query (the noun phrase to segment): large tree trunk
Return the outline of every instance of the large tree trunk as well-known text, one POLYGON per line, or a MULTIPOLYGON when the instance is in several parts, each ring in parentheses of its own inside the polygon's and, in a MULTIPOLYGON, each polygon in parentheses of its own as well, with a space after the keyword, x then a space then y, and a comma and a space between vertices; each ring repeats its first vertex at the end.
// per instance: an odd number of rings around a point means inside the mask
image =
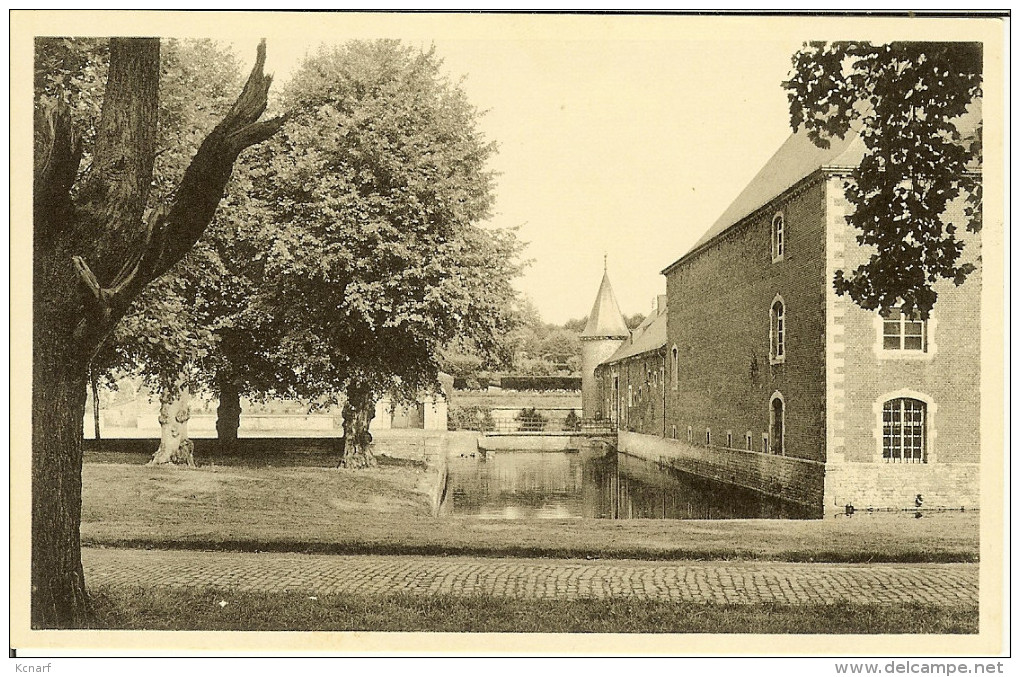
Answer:
POLYGON ((238 385, 232 378, 225 376, 219 380, 218 388, 219 392, 216 425, 218 439, 222 447, 232 448, 237 442, 241 411, 240 398, 240 390, 238 385))
POLYGON ((101 416, 98 391, 98 379, 94 370, 90 368, 88 372, 89 383, 92 397, 93 407, 94 437, 97 441, 101 440, 101 416))
POLYGON ((239 152, 270 137, 283 124, 280 118, 259 122, 271 80, 262 73, 266 48, 261 44, 254 69, 232 109, 203 142, 169 204, 154 209, 149 219, 143 219, 153 173, 159 78, 159 39, 111 39, 109 74, 88 179, 72 201, 71 192, 83 153, 79 134, 73 129, 66 104, 53 100, 37 100, 34 136, 33 214, 33 319, 31 608, 33 627, 59 628, 82 627, 87 619, 87 599, 80 553, 82 442, 89 363, 111 330, 146 285, 164 273, 192 248, 213 217, 239 152))
POLYGON ((87 602, 80 552, 81 483, 83 426, 87 383, 87 371, 75 344, 68 323, 60 320, 71 304, 46 283, 64 276, 73 277, 69 259, 58 261, 55 256, 37 257, 34 263, 34 302, 35 308, 33 362, 32 417, 32 592, 31 599, 33 626, 39 628, 80 626, 86 618, 87 602))
POLYGON ((375 414, 376 397, 370 388, 351 384, 347 389, 346 398, 343 408, 343 419, 344 439, 343 450, 338 467, 351 468, 366 468, 378 465, 372 450, 372 436, 368 428, 375 414))
POLYGON ((185 465, 189 467, 195 467, 193 452, 195 447, 188 434, 188 422, 190 418, 190 404, 191 396, 190 389, 185 385, 165 388, 161 395, 161 405, 159 419, 161 430, 161 440, 160 445, 147 465, 185 465))

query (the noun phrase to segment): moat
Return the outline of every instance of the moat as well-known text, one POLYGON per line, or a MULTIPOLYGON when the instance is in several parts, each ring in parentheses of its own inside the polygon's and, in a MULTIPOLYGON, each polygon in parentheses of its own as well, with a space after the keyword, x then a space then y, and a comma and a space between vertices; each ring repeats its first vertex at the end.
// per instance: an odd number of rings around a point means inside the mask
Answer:
POLYGON ((498 451, 450 458, 446 491, 442 514, 497 519, 539 518, 558 519, 578 518, 595 519, 806 519, 811 517, 810 509, 749 490, 683 473, 613 451, 594 447, 577 452, 498 451))

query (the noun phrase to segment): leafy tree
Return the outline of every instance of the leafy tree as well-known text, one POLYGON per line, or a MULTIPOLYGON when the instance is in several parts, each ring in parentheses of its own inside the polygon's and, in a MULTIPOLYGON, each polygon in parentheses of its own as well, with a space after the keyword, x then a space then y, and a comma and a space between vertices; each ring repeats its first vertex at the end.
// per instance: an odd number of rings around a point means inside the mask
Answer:
POLYGON ((467 379, 477 379, 484 363, 482 358, 474 354, 447 349, 443 351, 442 362, 442 370, 456 377, 467 379))
POLYGON ((915 309, 926 318, 938 298, 932 284, 945 277, 959 286, 976 267, 959 261, 965 243, 956 237, 960 223, 947 222, 946 208, 961 196, 967 200, 964 226, 974 233, 981 228, 981 181, 977 170, 981 160, 981 124, 970 125, 970 117, 979 111, 982 77, 982 47, 980 43, 901 42, 879 45, 866 42, 809 42, 793 56, 793 73, 784 86, 788 91, 793 129, 804 126, 814 143, 827 148, 828 139, 858 132, 866 148, 865 157, 846 182, 846 198, 853 208, 847 222, 859 230, 858 242, 876 248, 868 261, 849 273, 838 270, 833 283, 838 294, 848 294, 862 308, 888 310, 901 301, 908 312, 915 309))
POLYGON ((541 341, 539 350, 541 356, 556 365, 567 365, 571 357, 580 356, 581 350, 579 334, 563 328, 556 327, 551 329, 541 341))
MULTIPOLYGON (((36 627, 74 627, 86 622, 87 601, 80 551, 82 436, 88 366, 109 333, 148 284, 162 276, 193 247, 213 217, 237 156, 246 148, 263 141, 279 129, 280 119, 260 121, 271 79, 263 75, 265 47, 261 44, 255 66, 238 99, 201 145, 170 198, 147 211, 157 150, 160 55, 158 38, 111 38, 106 84, 91 146, 86 152, 70 100, 75 95, 54 84, 55 97, 42 87, 35 100, 33 214, 32 559, 32 616, 36 627), (80 172, 82 157, 91 159, 86 171, 80 172)), ((40 47, 40 58, 50 56, 40 47)))
POLYGON ((640 313, 636 313, 630 316, 625 316, 625 323, 628 328, 632 330, 637 328, 641 323, 645 321, 646 315, 640 313))
POLYGON ((492 205, 493 178, 485 164, 496 148, 477 131, 477 113, 458 86, 443 78, 440 61, 432 51, 421 52, 392 41, 377 41, 321 50, 298 69, 285 92, 285 103, 295 116, 272 147, 271 169, 254 180, 263 199, 264 231, 259 237, 272 242, 265 259, 265 291, 256 301, 283 330, 275 358, 295 367, 290 387, 301 397, 330 403, 342 388, 345 445, 342 466, 371 465, 368 430, 378 399, 387 393, 407 401, 423 390, 436 392, 443 348, 459 338, 484 355, 500 351, 499 338, 512 328, 513 280, 520 270, 515 232, 479 227, 492 205))
POLYGON ((576 319, 571 319, 566 321, 563 326, 564 328, 577 334, 580 334, 584 329, 587 323, 587 316, 576 319))

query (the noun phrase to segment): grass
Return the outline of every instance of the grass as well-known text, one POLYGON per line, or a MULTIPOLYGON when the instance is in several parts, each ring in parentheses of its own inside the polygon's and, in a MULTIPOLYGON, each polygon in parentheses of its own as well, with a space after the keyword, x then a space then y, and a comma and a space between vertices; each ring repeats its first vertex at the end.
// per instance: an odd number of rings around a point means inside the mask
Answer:
POLYGON ((908 513, 864 514, 820 520, 491 520, 463 517, 432 517, 428 493, 437 475, 416 465, 400 462, 365 471, 338 470, 326 467, 266 467, 206 466, 191 471, 118 463, 96 463, 87 458, 83 473, 82 545, 157 548, 354 554, 358 553, 593 558, 772 560, 804 562, 978 562, 978 515, 974 513, 941 513, 916 520, 908 513))
POLYGON ((185 590, 153 587, 149 588, 100 588, 91 590, 94 607, 91 628, 132 630, 349 631, 667 633, 844 634, 961 634, 978 632, 977 605, 946 608, 928 605, 868 605, 844 603, 829 605, 721 605, 648 601, 583 599, 570 601, 526 600, 485 596, 470 597, 395 595, 323 595, 316 598, 294 593, 262 593, 215 590, 185 590))

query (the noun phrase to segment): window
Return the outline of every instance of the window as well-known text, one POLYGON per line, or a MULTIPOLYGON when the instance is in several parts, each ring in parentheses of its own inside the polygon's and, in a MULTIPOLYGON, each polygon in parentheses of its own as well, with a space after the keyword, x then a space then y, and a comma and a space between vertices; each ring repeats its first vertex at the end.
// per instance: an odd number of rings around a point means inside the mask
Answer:
POLYGON ((749 430, 745 434, 745 447, 747 451, 752 451, 753 449, 752 434, 749 430))
POLYGON ((772 238, 772 257, 774 263, 783 259, 785 244, 785 225, 783 213, 778 213, 773 217, 771 230, 772 238))
POLYGON ((882 313, 882 350, 891 350, 923 352, 927 352, 927 322, 921 318, 918 312, 906 313, 900 308, 893 308, 887 313, 882 313))
POLYGON ((705 442, 706 446, 711 446, 711 431, 710 429, 706 429, 705 436, 705 442))
POLYGON ((925 451, 927 408, 925 402, 911 398, 896 398, 884 403, 882 413, 883 428, 882 433, 882 450, 883 460, 892 463, 927 463, 925 451))
POLYGON ((675 425, 672 425, 672 431, 671 429, 672 435, 672 439, 677 439, 677 430, 675 425))
POLYGON ((783 455, 785 452, 784 443, 785 445, 785 403, 782 395, 777 391, 772 397, 770 403, 770 431, 771 447, 767 446, 763 448, 777 455, 783 455))
POLYGON ((769 437, 768 433, 762 433, 762 450, 766 453, 769 449, 769 437))
POLYGON ((632 385, 628 385, 628 407, 633 407, 634 399, 634 393, 632 385))
POLYGON ((731 431, 727 431, 726 436, 726 448, 732 448, 733 446, 732 442, 733 440, 733 436, 731 431))
POLYGON ((778 295, 771 306, 770 321, 770 360, 773 364, 785 361, 785 306, 783 300, 778 295))
POLYGON ((687 431, 687 442, 691 444, 693 444, 693 431, 691 426, 688 426, 687 431))
POLYGON ((671 365, 671 374, 673 390, 678 390, 678 371, 679 373, 678 358, 679 352, 677 346, 673 345, 671 352, 671 356, 672 360, 671 365))

